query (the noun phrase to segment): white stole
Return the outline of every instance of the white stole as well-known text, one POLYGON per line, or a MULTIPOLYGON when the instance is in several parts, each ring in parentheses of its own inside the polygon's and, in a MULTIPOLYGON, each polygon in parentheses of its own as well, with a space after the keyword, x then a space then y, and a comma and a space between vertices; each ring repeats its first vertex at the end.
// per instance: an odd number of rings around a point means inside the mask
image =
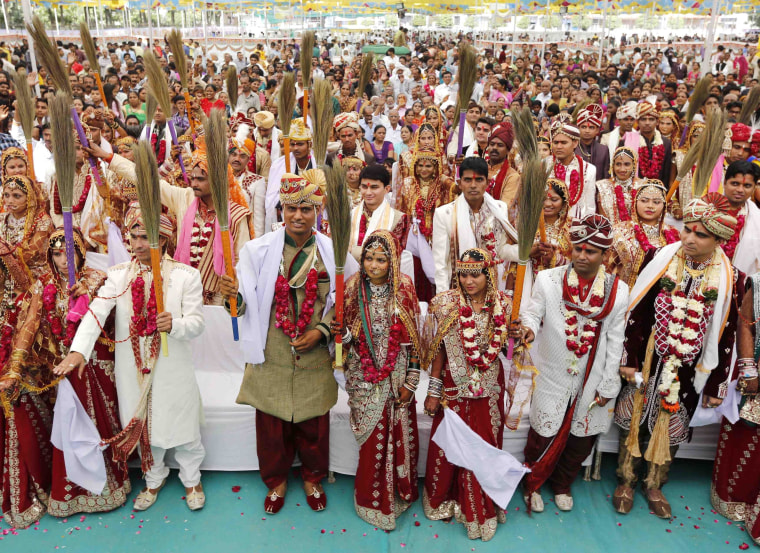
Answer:
MULTIPOLYGON (((362 244, 363 245, 372 233, 376 230, 392 230, 391 225, 393 221, 394 212, 387 200, 384 198, 382 203, 371 215, 362 244)), ((351 235, 350 242, 351 246, 358 245, 358 240, 362 214, 364 210, 364 201, 362 200, 353 210, 351 224, 351 235)))

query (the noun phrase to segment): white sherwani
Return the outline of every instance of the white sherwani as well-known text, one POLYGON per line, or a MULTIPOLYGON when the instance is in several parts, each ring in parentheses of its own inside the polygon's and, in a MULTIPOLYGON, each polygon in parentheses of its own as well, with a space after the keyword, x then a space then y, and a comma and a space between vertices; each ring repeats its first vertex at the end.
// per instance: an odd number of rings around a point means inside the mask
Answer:
MULTIPOLYGON (((478 247, 478 241, 474 234, 470 222, 471 209, 461 194, 455 201, 438 207, 435 211, 433 220, 432 253, 435 266, 435 281, 437 294, 451 289, 452 268, 451 263, 451 247, 455 248, 459 255, 468 249, 478 247), (451 242, 455 235, 457 238, 457 244, 453 246, 451 242)), ((503 235, 516 242, 517 236, 516 229, 508 222, 508 208, 506 203, 493 199, 487 192, 484 196, 484 206, 488 207, 494 220, 493 225, 500 225, 503 230, 503 235)), ((496 245, 496 251, 499 258, 506 262, 518 261, 518 252, 516 243, 507 242, 496 245)), ((500 285, 504 279, 499 278, 500 285)))
MULTIPOLYGON (((531 402, 530 424, 533 429, 544 438, 556 436, 568 408, 581 389, 589 353, 578 359, 579 374, 571 375, 567 370, 575 354, 567 349, 565 330, 565 309, 562 297, 564 275, 568 267, 564 266, 539 272, 533 287, 533 291, 528 307, 521 312, 522 323, 536 335, 532 356, 539 373, 531 402)), ((625 282, 619 281, 614 306, 599 328, 600 333, 595 357, 588 380, 576 405, 570 432, 579 437, 596 435, 607 431, 613 420, 615 401, 621 387, 619 368, 623 349, 626 311, 628 304, 629 290, 625 282), (594 400, 597 392, 603 398, 613 398, 603 407, 595 407, 589 411, 589 406, 594 400)), ((578 314, 578 325, 581 330, 587 319, 578 314)))
MULTIPOLYGON (((189 341, 203 333, 205 325, 202 309, 203 303, 203 291, 199 271, 165 257, 162 262, 164 310, 173 314, 172 330, 168 335, 168 358, 160 353, 155 365, 152 388, 150 430, 151 446, 168 449, 200 440, 200 422, 202 415, 201 397, 195 377, 192 350, 189 341)), ((83 318, 70 349, 80 353, 88 360, 101 331, 98 322, 103 325, 111 311, 116 308, 115 318, 116 326, 115 375, 121 424, 126 427, 134 415, 140 395, 136 364, 129 337, 129 325, 133 314, 132 297, 129 289, 137 270, 137 261, 117 265, 109 271, 107 280, 90 305, 90 310, 83 318)), ((150 276, 149 269, 144 276, 147 283, 150 276)))
MULTIPOLYGON (((596 213, 596 166, 581 160, 578 156, 575 156, 567 168, 564 181, 569 191, 571 180, 571 174, 573 170, 579 170, 579 162, 582 169, 583 179, 583 190, 581 196, 575 205, 569 213, 574 219, 580 219, 587 215, 596 213)), ((549 171, 548 177, 555 178, 554 172, 553 157, 547 157, 544 161, 545 166, 549 171)))
POLYGON ((757 207, 752 200, 748 200, 738 214, 745 216, 745 222, 741 232, 739 241, 736 248, 732 262, 735 267, 743 272, 748 276, 760 271, 760 208, 757 207))

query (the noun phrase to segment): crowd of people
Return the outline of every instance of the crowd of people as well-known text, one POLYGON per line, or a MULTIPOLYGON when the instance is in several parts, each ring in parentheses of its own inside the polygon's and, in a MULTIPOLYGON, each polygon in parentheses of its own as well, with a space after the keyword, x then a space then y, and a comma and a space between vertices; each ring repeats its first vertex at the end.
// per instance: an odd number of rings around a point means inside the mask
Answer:
MULTIPOLYGON (((205 453, 200 431, 203 408, 193 366, 192 343, 203 333, 205 305, 237 309, 245 372, 236 402, 255 408, 256 443, 268 514, 280 511, 288 495, 288 476, 297 453, 307 502, 315 512, 327 508, 330 414, 341 385, 348 393, 351 424, 359 449, 354 498, 357 515, 378 528, 392 530, 405 509, 419 499, 416 388, 427 385, 423 415, 433 417, 433 435, 451 410, 488 445, 501 449, 505 431, 530 412, 522 495, 530 513, 545 510, 541 488, 550 489, 559 510, 573 509, 572 485, 600 435, 615 425, 621 430, 613 508, 625 515, 642 499, 661 519, 673 516, 664 491, 675 455, 698 420, 721 424, 710 494, 714 509, 732 521, 742 521, 754 542, 760 545, 760 507, 758 361, 760 354, 760 124, 757 50, 731 50, 719 45, 710 63, 711 83, 700 71, 696 51, 649 50, 624 45, 601 56, 556 47, 478 51, 473 95, 459 99, 461 51, 469 38, 416 40, 403 29, 389 35, 388 49, 366 66, 362 45, 324 37, 307 53, 292 39, 253 44, 220 57, 187 40, 182 54, 161 42, 100 43, 96 68, 77 44, 58 44, 86 141, 71 130, 76 147, 73 206, 63 207, 56 177, 61 172, 48 109, 57 88, 49 67, 29 72, 26 84, 11 74, 28 66, 28 43, 0 52, 0 136, 3 206, 0 216, 0 278, 3 284, 0 365, 2 512, 9 525, 24 529, 44 516, 109 511, 127 502, 132 491, 126 463, 137 453, 146 483, 133 500, 136 511, 154 506, 169 474, 164 455, 173 450, 190 510, 205 506, 200 467, 205 453), (55 405, 72 396, 68 383, 101 437, 106 470, 94 486, 72 476, 60 439, 51 441, 55 405), (223 238, 210 183, 210 160, 203 123, 217 109, 227 118, 228 222, 235 275, 225 272, 223 238), (528 111, 543 172, 539 231, 528 237, 529 257, 520 252, 528 152, 516 118, 528 111), (148 143, 158 164, 161 205, 158 246, 151 243, 138 195, 135 150, 138 143, 148 143), (351 211, 347 260, 334 255, 324 166, 343 169, 351 211), (331 132, 325 160, 314 157, 316 100, 297 78, 305 69, 330 83, 331 132), (150 49, 159 59, 173 112, 152 106, 144 59, 150 49), (32 137, 21 127, 18 86, 29 86, 36 99, 32 137), (704 182, 705 150, 717 141, 720 154, 704 182), (74 256, 67 258, 64 219, 72 214, 74 256), (151 272, 151 247, 163 251, 159 276, 151 272), (518 382, 533 377, 530 397, 517 397, 518 382), (296 95, 293 112, 281 113, 285 95, 296 95), (718 115, 727 121, 716 135, 713 122, 718 115), (345 269, 345 290, 336 275, 345 269), (359 87, 363 65, 369 78, 359 87)), ((453 462, 440 442, 430 441, 421 500, 427 518, 462 522, 470 539, 491 540, 505 514, 470 470, 453 462)))

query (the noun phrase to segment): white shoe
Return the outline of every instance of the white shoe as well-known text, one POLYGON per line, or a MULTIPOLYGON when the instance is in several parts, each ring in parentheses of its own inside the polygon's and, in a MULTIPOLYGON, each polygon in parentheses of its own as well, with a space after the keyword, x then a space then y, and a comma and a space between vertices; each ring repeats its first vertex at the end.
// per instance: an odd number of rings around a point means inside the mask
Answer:
POLYGON ((205 506, 205 493, 201 490, 202 491, 195 490, 194 488, 190 493, 186 495, 186 501, 187 505, 191 511, 200 510, 205 506))
POLYGON ((539 512, 539 513, 544 511, 544 503, 540 493, 536 492, 532 492, 530 496, 524 496, 524 498, 526 505, 529 505, 532 512, 539 512))
POLYGON ((151 507, 157 500, 160 490, 165 486, 165 479, 157 489, 155 493, 150 492, 148 488, 146 488, 139 493, 134 503, 133 507, 135 511, 144 511, 151 507))
POLYGON ((556 494, 554 499, 557 506, 561 511, 571 511, 574 505, 573 498, 570 494, 556 494))

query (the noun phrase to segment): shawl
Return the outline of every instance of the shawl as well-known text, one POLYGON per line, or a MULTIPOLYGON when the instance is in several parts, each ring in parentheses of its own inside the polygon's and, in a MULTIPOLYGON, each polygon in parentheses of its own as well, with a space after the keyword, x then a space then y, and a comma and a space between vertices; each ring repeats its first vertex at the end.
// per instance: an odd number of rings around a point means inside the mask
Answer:
MULTIPOLYGON (((190 266, 190 253, 193 228, 199 204, 199 198, 195 198, 184 215, 181 231, 179 236, 175 253, 175 260, 190 266)), ((220 226, 217 218, 215 216, 214 223, 214 229, 213 252, 214 270, 219 275, 225 274, 225 266, 220 226)), ((234 243, 232 237, 232 233, 230 233, 230 251, 235 252, 234 243)), ((232 219, 231 214, 227 220, 232 219)))

